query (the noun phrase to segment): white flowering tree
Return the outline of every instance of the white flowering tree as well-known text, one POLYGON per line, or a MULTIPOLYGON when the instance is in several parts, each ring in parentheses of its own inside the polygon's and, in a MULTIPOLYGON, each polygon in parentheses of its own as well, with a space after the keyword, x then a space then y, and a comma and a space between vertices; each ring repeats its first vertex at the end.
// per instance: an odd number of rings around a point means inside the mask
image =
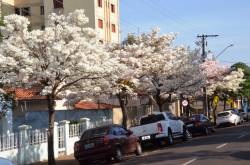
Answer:
POLYGON ((49 116, 48 145, 48 162, 50 165, 55 164, 53 145, 53 132, 55 116, 54 106, 56 97, 61 96, 72 96, 72 92, 75 97, 81 96, 89 97, 102 94, 102 89, 113 89, 109 87, 116 82, 118 73, 121 69, 117 65, 117 59, 110 56, 98 42, 95 31, 85 26, 88 21, 83 10, 77 10, 67 16, 53 14, 48 17, 48 24, 44 30, 36 30, 28 31, 29 22, 27 18, 15 15, 5 16, 4 21, 5 27, 1 28, 3 40, 0 46, 0 59, 1 67, 8 71, 2 78, 4 83, 13 86, 20 86, 28 88, 34 85, 42 87, 41 93, 47 95, 48 101, 49 116))
POLYGON ((132 77, 133 91, 137 93, 141 93, 148 94, 153 101, 158 105, 160 111, 163 111, 162 105, 168 101, 172 93, 181 92, 186 92, 191 91, 191 87, 196 85, 199 86, 203 81, 200 70, 199 66, 200 62, 199 58, 196 52, 190 52, 187 48, 180 46, 174 46, 173 42, 176 37, 176 34, 172 34, 160 35, 158 29, 157 29, 147 34, 143 34, 139 36, 130 37, 128 41, 125 41, 123 46, 115 53, 120 56, 120 61, 130 68, 133 68, 129 70, 128 69, 128 73, 132 70, 129 77, 132 77))

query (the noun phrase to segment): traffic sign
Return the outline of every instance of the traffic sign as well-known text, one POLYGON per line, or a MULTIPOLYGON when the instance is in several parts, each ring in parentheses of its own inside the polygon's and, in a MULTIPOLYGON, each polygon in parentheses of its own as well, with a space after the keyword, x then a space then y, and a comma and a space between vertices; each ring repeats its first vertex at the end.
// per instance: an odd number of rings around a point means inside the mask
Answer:
POLYGON ((183 100, 182 103, 183 106, 187 106, 188 105, 188 101, 187 100, 183 100))

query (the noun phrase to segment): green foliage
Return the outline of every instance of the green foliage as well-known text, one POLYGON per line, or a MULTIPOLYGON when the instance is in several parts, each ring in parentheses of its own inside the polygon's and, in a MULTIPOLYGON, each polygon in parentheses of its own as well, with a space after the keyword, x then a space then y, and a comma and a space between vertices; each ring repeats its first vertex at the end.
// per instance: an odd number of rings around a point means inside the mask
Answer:
POLYGON ((242 89, 240 90, 239 90, 238 94, 242 96, 250 97, 250 67, 246 64, 242 62, 238 62, 231 66, 232 69, 235 70, 239 68, 241 68, 243 70, 244 74, 244 76, 245 82, 241 84, 242 89))
POLYGON ((10 111, 13 107, 12 108, 13 99, 11 95, 3 93, 0 93, 0 119, 4 117, 8 111, 9 109, 10 111))
POLYGON ((128 34, 127 38, 121 43, 124 45, 131 45, 135 43, 136 41, 136 36, 132 34, 128 34))
POLYGON ((71 120, 69 124, 79 124, 79 121, 75 120, 71 120))

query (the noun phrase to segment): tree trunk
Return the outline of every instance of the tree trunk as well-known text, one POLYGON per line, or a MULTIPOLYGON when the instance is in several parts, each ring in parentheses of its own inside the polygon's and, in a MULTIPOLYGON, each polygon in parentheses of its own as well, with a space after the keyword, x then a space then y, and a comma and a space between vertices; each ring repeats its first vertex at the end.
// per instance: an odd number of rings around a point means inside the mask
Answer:
POLYGON ((211 114, 210 115, 211 106, 211 102, 212 102, 210 98, 212 97, 208 97, 208 118, 210 122, 210 116, 211 114))
POLYGON ((54 165, 56 164, 54 154, 54 126, 55 116, 54 101, 55 101, 54 98, 55 98, 52 94, 47 96, 48 105, 49 115, 49 123, 48 128, 49 126, 48 133, 48 165, 54 165))
POLYGON ((160 112, 163 112, 161 99, 160 94, 161 90, 160 92, 160 89, 157 89, 156 96, 155 94, 156 102, 157 104, 160 112))
POLYGON ((223 108, 224 112, 226 108, 226 98, 224 98, 224 110, 223 108))
POLYGON ((217 120, 216 116, 217 104, 213 109, 213 116, 214 122, 214 126, 216 126, 216 118, 217 120))
POLYGON ((182 104, 182 103, 184 99, 184 98, 183 94, 180 94, 180 109, 181 113, 180 111, 180 116, 184 116, 185 111, 184 107, 185 108, 182 104))
POLYGON ((120 93, 120 94, 117 95, 117 96, 119 100, 120 106, 122 110, 123 120, 122 121, 122 125, 126 128, 128 128, 128 123, 127 125, 128 117, 126 106, 125 96, 122 96, 124 95, 120 93))
POLYGON ((204 115, 208 116, 208 103, 207 92, 206 87, 203 87, 203 93, 204 91, 203 98, 204 96, 203 100, 204 98, 203 102, 203 105, 204 115))

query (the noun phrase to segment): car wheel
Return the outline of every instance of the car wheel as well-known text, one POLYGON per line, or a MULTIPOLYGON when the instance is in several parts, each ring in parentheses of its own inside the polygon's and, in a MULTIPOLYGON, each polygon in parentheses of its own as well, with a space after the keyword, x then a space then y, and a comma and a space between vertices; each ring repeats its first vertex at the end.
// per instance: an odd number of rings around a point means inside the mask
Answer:
POLYGON ((187 141, 188 139, 188 133, 186 127, 183 127, 183 132, 182 139, 183 141, 187 141))
POLYGON ((170 131, 168 131, 168 145, 173 145, 174 144, 172 132, 170 131))
POLYGON ((135 154, 138 156, 142 155, 142 148, 140 143, 138 141, 136 144, 136 149, 135 154))
POLYGON ((215 128, 213 126, 211 129, 212 134, 213 133, 215 132, 215 128))
POLYGON ((122 161, 123 155, 122 156, 122 152, 120 148, 121 147, 117 147, 115 151, 115 153, 114 157, 115 161, 119 162, 122 161))
POLYGON ((209 134, 209 131, 207 127, 204 127, 204 134, 207 135, 209 134))

